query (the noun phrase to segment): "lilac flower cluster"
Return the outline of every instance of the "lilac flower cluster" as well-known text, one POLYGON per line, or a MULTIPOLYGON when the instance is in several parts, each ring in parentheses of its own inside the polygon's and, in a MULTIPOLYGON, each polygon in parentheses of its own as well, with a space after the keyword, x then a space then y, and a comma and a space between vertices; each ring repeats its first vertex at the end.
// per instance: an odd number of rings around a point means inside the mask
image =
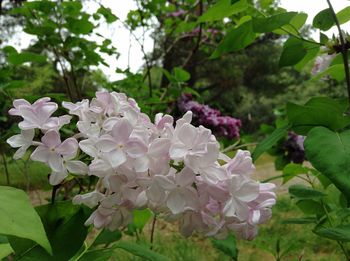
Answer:
POLYGON ((287 158, 292 162, 297 163, 301 163, 305 160, 305 156, 304 145, 305 136, 299 135, 293 132, 288 132, 288 137, 284 144, 284 148, 287 153, 287 158))
MULTIPOLYGON (((18 149, 14 158, 21 158, 29 147, 36 147, 31 155, 31 160, 43 162, 51 168, 50 184, 55 185, 62 183, 69 175, 94 176, 99 178, 94 191, 73 197, 73 204, 82 204, 95 209, 85 224, 92 224, 97 228, 106 228, 113 230, 126 226, 131 222, 134 210, 147 208, 168 221, 177 221, 184 236, 189 236, 195 231, 211 236, 224 237, 231 231, 241 238, 252 239, 257 235, 258 225, 267 222, 271 216, 271 207, 276 203, 276 196, 273 190, 275 186, 271 183, 260 183, 252 179, 251 174, 255 169, 249 151, 238 150, 233 159, 220 152, 220 145, 210 130, 202 126, 196 127, 191 124, 193 112, 189 111, 175 122, 172 116, 158 113, 154 122, 142 112, 134 100, 121 93, 101 91, 91 101, 86 99, 75 103, 63 102, 62 106, 68 110, 70 115, 55 117, 51 115, 58 109, 58 105, 47 98, 40 99, 32 104, 23 99, 15 100, 9 114, 22 117, 19 127, 22 132, 6 140, 11 146, 18 149), (78 118, 76 133, 62 142, 59 131, 63 125, 68 124, 73 116, 78 118)), ((211 124, 223 116, 208 107, 207 111, 213 113, 211 124)))
POLYGON ((193 115, 193 124, 198 126, 202 125, 212 130, 215 135, 218 136, 225 137, 230 139, 239 138, 239 131, 242 124, 240 120, 229 116, 222 116, 220 111, 212 108, 207 105, 201 104, 193 100, 191 94, 184 94, 178 99, 177 104, 179 110, 183 113, 187 111, 192 111, 193 115))

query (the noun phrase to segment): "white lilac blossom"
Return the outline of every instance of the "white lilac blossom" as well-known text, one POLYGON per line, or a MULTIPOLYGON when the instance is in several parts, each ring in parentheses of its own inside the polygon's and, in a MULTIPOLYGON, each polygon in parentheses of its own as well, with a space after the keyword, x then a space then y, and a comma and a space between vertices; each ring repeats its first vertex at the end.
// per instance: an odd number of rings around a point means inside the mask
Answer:
POLYGON ((22 133, 7 139, 12 147, 19 148, 14 157, 20 158, 30 146, 35 148, 31 155, 32 160, 43 162, 51 168, 50 182, 53 186, 62 183, 69 174, 97 176, 99 180, 91 193, 76 195, 73 199, 73 204, 83 204, 95 210, 85 224, 92 224, 97 228, 117 229, 128 224, 132 219, 133 210, 148 208, 158 215, 171 222, 177 221, 184 236, 189 236, 196 231, 209 236, 224 237, 231 231, 241 238, 252 239, 257 235, 257 226, 268 221, 271 216, 271 207, 276 203, 276 197, 273 191, 274 185, 270 183, 260 183, 252 179, 250 175, 255 170, 249 151, 238 150, 234 158, 230 158, 220 152, 218 142, 210 130, 202 126, 196 127, 191 124, 192 112, 188 112, 174 123, 173 117, 169 115, 157 114, 154 123, 140 109, 135 101, 120 93, 103 91, 98 91, 95 99, 81 101, 76 103, 64 102, 62 106, 77 118, 77 133, 61 142, 60 131, 61 127, 69 122, 71 115, 56 117, 51 116, 59 107, 48 98, 43 98, 32 104, 24 100, 15 100, 9 114, 22 117, 23 121, 19 125, 22 133))

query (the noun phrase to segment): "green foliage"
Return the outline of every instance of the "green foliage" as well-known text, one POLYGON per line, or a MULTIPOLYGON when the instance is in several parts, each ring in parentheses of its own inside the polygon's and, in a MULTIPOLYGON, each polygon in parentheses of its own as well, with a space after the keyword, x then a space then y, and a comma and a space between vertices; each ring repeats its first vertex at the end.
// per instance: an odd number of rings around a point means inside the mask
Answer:
POLYGON ((292 129, 298 133, 305 136, 308 132, 310 130, 316 126, 322 126, 327 127, 333 130, 338 130, 342 129, 350 124, 350 117, 344 116, 344 112, 348 109, 348 104, 346 100, 334 100, 327 97, 316 97, 311 99, 304 105, 299 105, 292 103, 287 103, 287 114, 289 122, 292 124, 292 129))
POLYGON ((309 172, 309 168, 303 166, 299 164, 291 163, 290 163, 284 167, 283 170, 283 184, 287 183, 288 181, 297 176, 301 174, 306 174, 309 172))
POLYGON ((153 251, 148 248, 149 247, 144 246, 131 242, 122 241, 117 243, 113 246, 116 248, 119 248, 131 253, 136 256, 142 257, 144 260, 157 261, 164 261, 169 260, 168 258, 153 251))
POLYGON ((238 251, 236 243, 236 239, 234 235, 228 235, 227 238, 223 239, 218 239, 212 238, 211 241, 214 247, 221 251, 234 260, 238 260, 238 251))
POLYGON ((330 228, 318 228, 314 230, 314 234, 315 233, 320 236, 331 239, 344 242, 350 242, 350 225, 342 225, 338 226, 330 228))
POLYGON ((349 130, 341 132, 334 132, 324 127, 315 127, 309 132, 305 142, 305 149, 307 157, 316 169, 325 175, 346 197, 349 203, 350 201, 350 181, 348 172, 350 161, 350 132, 349 130))
POLYGON ((330 8, 328 8, 321 11, 314 17, 313 21, 313 25, 314 27, 322 30, 325 31, 329 30, 335 23, 335 22, 333 18, 332 12, 330 8))
POLYGON ((291 127, 287 125, 280 128, 275 129, 268 137, 258 144, 254 151, 252 155, 253 161, 255 161, 261 155, 266 151, 268 150, 280 140, 286 136, 287 134, 287 130, 291 127))
POLYGON ((240 25, 236 28, 234 28, 228 32, 224 39, 221 41, 217 48, 212 55, 211 58, 216 58, 220 56, 222 54, 243 49, 254 41, 256 36, 253 30, 253 25, 252 21, 248 21, 240 25))
POLYGON ((316 199, 324 197, 326 194, 321 191, 316 190, 304 185, 298 184, 297 185, 293 185, 289 187, 289 194, 294 197, 298 199, 316 199))
POLYGON ((336 15, 339 21, 339 24, 343 24, 349 21, 350 19, 350 6, 348 6, 346 7, 337 13, 336 15))
POLYGON ((92 244, 92 247, 97 246, 103 244, 107 245, 115 242, 116 241, 120 240, 122 236, 121 232, 119 230, 113 231, 111 231, 107 229, 103 229, 98 235, 92 244))
POLYGON ((19 238, 23 238, 31 240, 43 247, 48 253, 52 253, 52 250, 43 226, 41 222, 40 218, 34 209, 31 205, 30 201, 24 191, 10 187, 0 186, 0 210, 2 214, 0 218, 0 234, 10 236, 14 236, 19 238))
POLYGON ((230 16, 234 14, 239 13, 247 9, 248 5, 247 0, 241 0, 237 1, 232 4, 231 5, 232 0, 219 0, 217 3, 210 8, 202 15, 198 18, 199 23, 200 22, 211 22, 219 20, 221 20, 226 17, 230 16))
POLYGON ((253 20, 253 26, 254 32, 259 33, 261 33, 270 32, 282 27, 283 26, 289 24, 292 20, 297 14, 296 12, 286 12, 267 17, 261 18, 257 18, 253 20))
POLYGON ((68 260, 78 252, 82 245, 87 235, 88 229, 84 224, 90 213, 86 209, 74 206, 69 202, 57 202, 53 204, 44 205, 37 208, 37 210, 43 222, 45 230, 51 245, 53 255, 51 256, 46 253, 42 248, 30 241, 21 239, 14 237, 9 237, 9 241, 15 253, 15 258, 26 258, 26 260, 68 260))

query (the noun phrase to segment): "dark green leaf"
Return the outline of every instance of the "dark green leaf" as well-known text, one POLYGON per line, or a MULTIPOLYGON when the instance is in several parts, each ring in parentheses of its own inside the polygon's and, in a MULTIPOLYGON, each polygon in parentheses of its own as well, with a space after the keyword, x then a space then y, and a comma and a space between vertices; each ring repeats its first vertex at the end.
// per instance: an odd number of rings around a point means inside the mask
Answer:
POLYGON ((63 8, 63 10, 66 15, 73 16, 79 16, 80 13, 82 8, 82 5, 80 1, 72 1, 68 2, 62 2, 61 4, 63 8))
POLYGON ((227 34, 224 38, 219 44, 217 48, 212 55, 211 58, 216 58, 220 56, 221 54, 239 50, 243 49, 254 41, 256 37, 255 33, 253 31, 252 21, 249 21, 242 24, 236 28, 234 28, 230 31, 227 34))
POLYGON ((305 147, 306 156, 313 166, 327 177, 346 197, 349 203, 350 201, 350 175, 349 171, 350 167, 350 130, 342 132, 334 132, 324 127, 316 127, 310 131, 304 143, 305 147))
POLYGON ((214 247, 221 251, 234 260, 237 260, 238 258, 238 251, 236 243, 236 240, 234 236, 230 234, 226 239, 219 239, 211 238, 211 241, 214 247))
POLYGON ((47 252, 51 253, 52 251, 49 241, 47 237, 42 223, 39 216, 36 212, 32 206, 28 197, 24 191, 10 187, 0 186, 0 230, 0 234, 16 236, 17 237, 29 239, 37 243, 43 247, 47 252))
POLYGON ((317 201, 310 199, 306 199, 304 200, 299 200, 296 204, 297 206, 304 214, 309 215, 324 215, 324 209, 321 203, 317 201))
POLYGON ((113 14, 110 8, 107 8, 101 5, 99 9, 97 10, 97 14, 98 13, 102 15, 103 15, 106 20, 107 23, 111 23, 115 22, 118 18, 113 14))
POLYGON ((289 194, 294 197, 300 199, 315 199, 322 198, 327 195, 321 191, 316 190, 310 187, 304 186, 306 185, 297 184, 289 187, 289 194))
POLYGON ((325 44, 329 41, 329 40, 328 36, 324 34, 321 32, 320 33, 320 43, 325 44))
POLYGON ((140 257, 146 260, 157 261, 165 261, 169 260, 168 258, 155 252, 151 250, 145 246, 140 245, 136 243, 130 242, 122 241, 115 244, 114 247, 122 249, 132 254, 140 257))
POLYGON ((313 232, 319 236, 331 239, 344 242, 350 242, 350 225, 346 224, 348 225, 341 225, 336 227, 330 228, 319 228, 314 230, 313 232))
POLYGON ((24 51, 26 52, 18 53, 10 53, 7 60, 8 60, 8 62, 14 65, 19 65, 28 62, 33 62, 42 63, 46 62, 46 57, 43 55, 38 54, 30 52, 24 51))
POLYGON ((299 105, 292 103, 287 103, 287 115, 290 122, 293 126, 292 129, 301 135, 306 135, 310 129, 316 126, 324 126, 329 128, 333 130, 338 130, 344 128, 350 124, 350 117, 344 116, 344 112, 345 112, 348 106, 346 99, 340 100, 336 100, 326 97, 316 97, 311 99, 304 105, 299 105))
POLYGON ((262 154, 268 150, 273 146, 280 140, 286 136, 288 132, 288 130, 290 126, 288 125, 285 126, 280 128, 275 129, 270 135, 257 145, 252 155, 252 157, 254 161, 262 154))
POLYGON ((321 11, 314 17, 313 22, 313 26, 324 31, 326 31, 330 29, 335 23, 333 17, 332 12, 330 8, 328 8, 321 11))
POLYGON ((290 37, 285 43, 283 47, 282 53, 279 62, 279 66, 281 67, 294 65, 301 61, 306 55, 307 54, 307 50, 304 46, 304 41, 301 40, 295 37, 290 37))
POLYGON ((120 231, 119 230, 113 231, 107 230, 109 229, 104 229, 104 230, 100 232, 100 233, 95 240, 92 245, 95 246, 102 244, 108 244, 112 243, 121 239, 122 235, 120 231))
POLYGON ((75 34, 87 34, 91 33, 94 27, 94 25, 90 22, 86 16, 85 16, 80 19, 69 17, 65 20, 67 20, 67 22, 65 25, 66 28, 71 32, 75 34))
POLYGON ((276 29, 277 29, 289 23, 297 14, 297 12, 286 12, 284 13, 283 13, 271 16, 270 17, 258 18, 253 19, 253 28, 254 32, 258 33, 271 32, 276 29))

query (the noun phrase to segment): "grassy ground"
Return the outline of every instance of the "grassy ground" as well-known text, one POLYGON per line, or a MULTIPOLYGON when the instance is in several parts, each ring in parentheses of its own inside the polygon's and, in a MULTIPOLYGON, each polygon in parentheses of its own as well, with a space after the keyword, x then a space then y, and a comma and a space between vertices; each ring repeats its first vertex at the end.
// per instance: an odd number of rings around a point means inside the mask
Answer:
MULTIPOLYGON (((280 241, 281 252, 288 250, 288 254, 284 256, 281 260, 300 260, 304 261, 311 260, 319 261, 338 260, 344 260, 335 242, 318 237, 312 233, 312 225, 291 225, 283 224, 282 221, 287 218, 300 217, 301 213, 289 198, 286 192, 288 186, 280 186, 278 179, 275 183, 279 186, 277 190, 278 198, 277 204, 273 209, 273 214, 272 219, 268 224, 260 226, 259 236, 252 241, 238 241, 239 257, 239 261, 263 261, 275 260, 274 255, 276 252, 276 241, 280 241)), ((207 261, 219 260, 225 261, 230 259, 213 247, 209 239, 196 235, 191 237, 189 240, 182 237, 177 231, 177 227, 161 221, 157 224, 154 242, 155 246, 154 250, 169 257, 171 260, 182 261, 190 261, 194 260, 207 261)), ((49 196, 49 188, 47 180, 48 168, 41 163, 31 162, 26 165, 25 161, 17 161, 17 163, 8 159, 8 168, 10 176, 10 181, 12 185, 24 189, 29 189, 32 200, 37 204, 43 201, 44 198, 49 196)), ((257 162, 257 171, 255 175, 258 180, 262 180, 275 175, 280 175, 274 170, 273 159, 267 155, 263 155, 257 162)), ((114 260, 142 260, 129 254, 122 250, 117 250, 114 256, 114 260)), ((4 170, 4 165, 0 163, 0 185, 6 185, 6 176, 4 170)), ((149 240, 150 225, 147 225, 140 239, 149 240)), ((134 238, 126 238, 126 240, 134 240, 134 238)))

